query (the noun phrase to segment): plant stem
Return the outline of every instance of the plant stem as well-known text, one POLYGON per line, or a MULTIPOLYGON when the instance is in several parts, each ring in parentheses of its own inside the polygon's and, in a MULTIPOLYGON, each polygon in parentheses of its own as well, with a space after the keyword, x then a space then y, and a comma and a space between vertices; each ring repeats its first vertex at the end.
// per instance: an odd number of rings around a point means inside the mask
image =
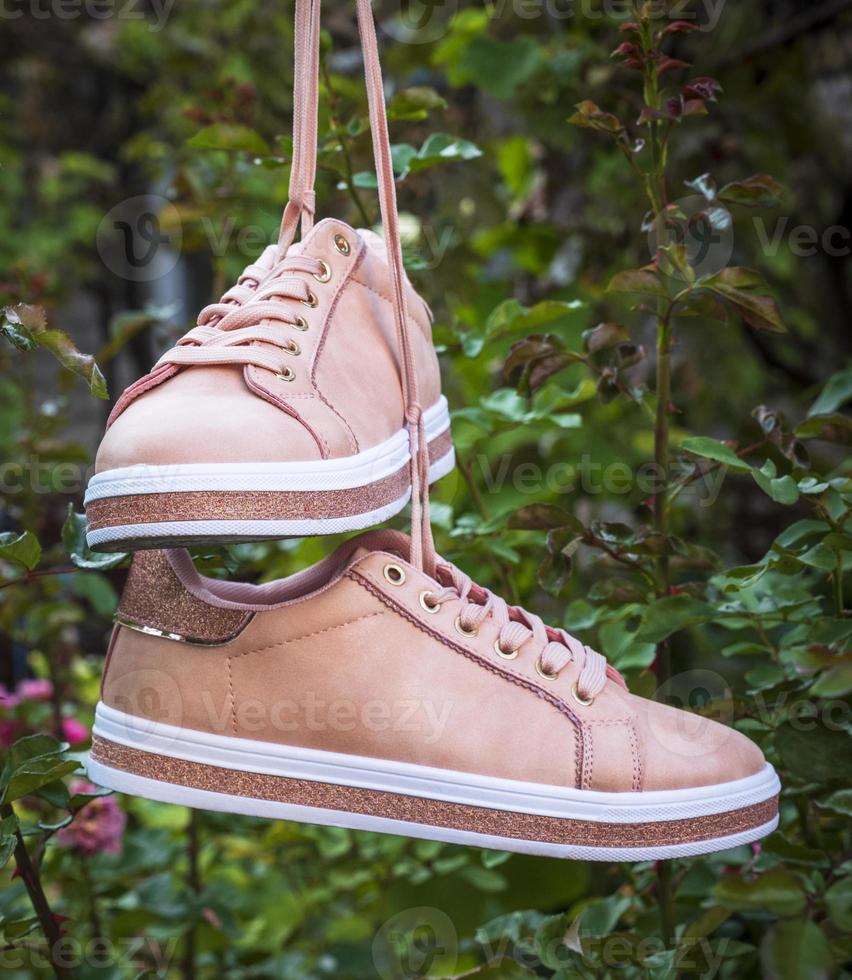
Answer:
MULTIPOLYGON (((668 535, 669 437, 670 418, 669 409, 671 394, 671 323, 670 312, 666 312, 658 321, 656 378, 657 382, 657 403, 654 444, 658 483, 657 492, 654 498, 654 530, 664 538, 668 535)), ((658 869, 658 896, 662 937, 666 946, 670 947, 674 939, 672 868, 670 861, 662 861, 658 869)), ((671 676, 671 650, 668 640, 657 645, 656 666, 658 691, 664 688, 671 676)), ((664 547, 657 561, 658 585, 658 595, 663 596, 668 595, 671 586, 669 557, 664 547)))
MULTIPOLYGON (((43 889, 39 875, 32 863, 21 832, 18 828, 15 832, 16 839, 15 854, 17 870, 24 884, 48 945, 48 954, 53 971, 58 980, 73 980, 73 972, 62 962, 62 934, 43 889)), ((11 805, 5 803, 0 809, 0 815, 4 818, 15 815, 11 805)))
MULTIPOLYGON (((190 891, 196 896, 200 895, 202 888, 199 860, 199 824, 198 811, 191 809, 189 813, 189 820, 187 828, 187 841, 186 852, 188 865, 187 872, 187 884, 190 891)), ((186 980, 194 980, 196 973, 195 966, 197 947, 196 925, 194 921, 186 935, 186 943, 183 964, 183 975, 186 980)))
POLYGON ((345 172, 345 179, 347 190, 360 216, 361 221, 364 227, 369 228, 373 225, 354 183, 354 169, 348 144, 348 134, 338 121, 338 99, 337 94, 332 84, 325 60, 321 59, 321 67, 323 79, 328 91, 330 112, 330 122, 339 143, 343 159, 345 172))

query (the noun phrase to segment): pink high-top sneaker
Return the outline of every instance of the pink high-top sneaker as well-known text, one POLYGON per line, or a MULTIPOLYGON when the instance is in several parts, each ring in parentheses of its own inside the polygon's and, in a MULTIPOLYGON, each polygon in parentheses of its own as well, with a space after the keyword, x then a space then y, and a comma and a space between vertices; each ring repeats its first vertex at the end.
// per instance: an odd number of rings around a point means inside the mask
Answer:
POLYGON ((294 155, 289 196, 278 245, 270 247, 221 300, 202 311, 196 327, 162 357, 151 372, 128 389, 115 405, 85 498, 91 547, 104 551, 335 533, 362 528, 384 521, 403 508, 411 493, 411 448, 420 440, 428 449, 427 483, 447 474, 454 464, 447 405, 441 393, 438 360, 432 344, 430 310, 409 284, 403 268, 385 108, 377 55, 368 49, 365 55, 375 158, 385 242, 369 231, 356 231, 341 221, 325 219, 314 226, 319 5, 300 2, 297 21, 294 155), (302 239, 293 244, 300 224, 302 239))
POLYGON ((377 831, 569 858, 612 860, 649 860, 703 853, 757 840, 776 827, 779 784, 774 770, 746 737, 713 721, 631 695, 602 656, 571 636, 472 584, 460 570, 436 558, 431 572, 411 561, 411 539, 394 531, 371 531, 343 545, 331 558, 288 579, 255 587, 201 577, 185 551, 138 553, 120 606, 96 717, 89 773, 94 782, 121 792, 201 808, 377 831))

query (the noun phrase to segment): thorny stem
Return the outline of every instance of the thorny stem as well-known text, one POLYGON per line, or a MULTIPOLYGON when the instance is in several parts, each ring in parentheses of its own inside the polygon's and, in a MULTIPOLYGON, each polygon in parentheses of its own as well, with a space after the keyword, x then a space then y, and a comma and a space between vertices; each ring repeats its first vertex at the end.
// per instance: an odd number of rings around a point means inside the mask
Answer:
POLYGON ((354 184, 354 170, 348 143, 348 137, 345 130, 338 121, 338 98, 332 83, 325 59, 321 60, 321 69, 324 83, 328 92, 330 113, 330 122, 340 147, 344 163, 346 188, 359 214, 365 228, 369 228, 373 223, 370 218, 354 184))
MULTIPOLYGON (((663 539, 667 538, 669 530, 669 505, 668 494, 670 478, 669 453, 671 387, 672 306, 667 297, 661 297, 658 304, 656 359, 656 413, 654 433, 654 454, 660 488, 654 498, 654 530, 663 539)), ((666 184, 666 148, 661 140, 659 120, 651 120, 649 126, 649 140, 652 165, 647 177, 646 185, 656 224, 662 222, 667 199, 666 184)), ((644 55, 643 90, 645 105, 659 109, 660 97, 658 67, 655 50, 654 25, 648 17, 637 11, 641 42, 644 55)), ((674 904, 671 861, 662 861, 658 867, 658 898, 661 930, 664 942, 670 947, 674 939, 674 904)), ((671 653, 668 640, 657 645, 656 668, 658 689, 663 690, 671 675, 671 653)), ((665 550, 657 559, 657 596, 669 595, 671 584, 669 557, 665 550)))
MULTIPOLYGON (((61 931, 44 892, 39 875, 32 863, 21 832, 18 828, 15 832, 16 842, 14 853, 18 872, 24 884, 48 945, 48 954, 53 971, 58 980, 73 980, 73 973, 63 962, 61 931)), ((0 809, 0 815, 4 818, 15 815, 11 804, 4 804, 0 809)))
MULTIPOLYGON (((186 853, 188 866, 187 871, 187 884, 189 889, 194 896, 200 895, 202 888, 199 859, 199 820, 198 811, 191 809, 189 813, 189 821, 187 827, 186 853)), ((194 980, 196 973, 197 934, 195 923, 187 931, 183 963, 183 972, 184 980, 194 980)))

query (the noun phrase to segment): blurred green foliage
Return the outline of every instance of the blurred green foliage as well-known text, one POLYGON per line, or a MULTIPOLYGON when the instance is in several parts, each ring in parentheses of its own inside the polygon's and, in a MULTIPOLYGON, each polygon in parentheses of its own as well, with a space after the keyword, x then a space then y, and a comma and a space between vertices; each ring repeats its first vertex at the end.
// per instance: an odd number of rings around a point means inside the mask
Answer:
MULTIPOLYGON (((440 551, 485 585, 584 637, 625 674, 633 690, 728 720, 759 742, 784 781, 780 829, 762 845, 659 867, 565 863, 357 833, 185 811, 127 798, 121 853, 86 853, 72 832, 100 802, 71 782, 94 705, 124 558, 87 552, 79 510, 92 443, 104 421, 98 396, 143 372, 202 304, 219 295, 276 234, 289 172, 291 10, 254 1, 195 0, 168 7, 112 7, 113 16, 8 18, 0 36, 0 164, 6 193, 0 201, 0 450, 4 462, 0 541, 0 639, 7 690, 26 674, 45 683, 0 700, 0 742, 51 731, 3 752, 0 854, 7 863, 0 900, 3 968, 11 979, 50 976, 44 936, 64 930, 74 977, 347 978, 459 977, 816 978, 848 975, 852 951, 850 512, 852 507, 849 229, 852 219, 848 105, 836 95, 852 74, 843 4, 643 5, 438 5, 416 12, 378 3, 408 268, 433 308, 460 467, 433 494, 440 551), (115 204, 143 193, 161 196, 160 231, 180 234, 187 288, 172 297, 116 275, 99 228, 115 204), (10 878, 24 846, 34 873, 10 878), (39 891, 58 920, 38 914, 39 891), (712 244, 708 262, 688 245, 712 244)), ((371 226, 378 214, 353 11, 335 0, 324 15, 319 211, 371 226)), ((331 541, 236 546, 195 556, 208 573, 266 580, 292 572, 328 552, 331 541)))

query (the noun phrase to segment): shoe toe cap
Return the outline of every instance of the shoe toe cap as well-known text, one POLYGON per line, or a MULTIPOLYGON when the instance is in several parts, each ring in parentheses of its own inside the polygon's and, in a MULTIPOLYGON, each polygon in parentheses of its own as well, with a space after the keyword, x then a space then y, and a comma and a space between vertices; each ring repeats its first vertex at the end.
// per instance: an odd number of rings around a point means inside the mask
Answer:
POLYGON ((687 788, 721 784, 746 778, 762 771, 765 765, 764 753, 748 737, 725 725, 702 716, 654 702, 646 702, 646 708, 640 713, 643 750, 643 789, 650 791, 687 788))
POLYGON ((96 472, 140 465, 172 465, 194 463, 232 463, 315 460, 322 457, 313 433, 296 418, 248 390, 240 371, 230 368, 208 368, 183 372, 165 383, 139 396, 114 422, 105 435, 97 454, 96 472))

